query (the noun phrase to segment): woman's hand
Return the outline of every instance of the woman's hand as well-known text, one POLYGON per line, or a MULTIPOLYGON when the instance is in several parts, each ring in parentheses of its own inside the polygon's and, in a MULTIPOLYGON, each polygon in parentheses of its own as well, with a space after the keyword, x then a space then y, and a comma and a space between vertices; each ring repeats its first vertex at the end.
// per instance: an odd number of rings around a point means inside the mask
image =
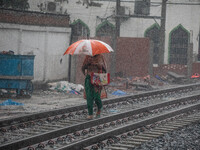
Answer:
POLYGON ((86 68, 85 70, 85 74, 86 76, 88 72, 86 68))

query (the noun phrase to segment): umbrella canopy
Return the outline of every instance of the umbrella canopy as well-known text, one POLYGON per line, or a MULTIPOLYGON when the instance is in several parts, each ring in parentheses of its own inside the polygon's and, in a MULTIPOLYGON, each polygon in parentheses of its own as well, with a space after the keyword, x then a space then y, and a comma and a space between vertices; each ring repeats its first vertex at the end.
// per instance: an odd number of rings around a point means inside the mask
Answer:
POLYGON ((109 45, 104 42, 97 40, 91 40, 93 39, 88 40, 84 39, 86 40, 80 40, 76 42, 69 46, 67 50, 65 51, 64 55, 67 54, 73 55, 82 54, 93 56, 97 54, 105 53, 109 53, 114 51, 113 50, 109 45))

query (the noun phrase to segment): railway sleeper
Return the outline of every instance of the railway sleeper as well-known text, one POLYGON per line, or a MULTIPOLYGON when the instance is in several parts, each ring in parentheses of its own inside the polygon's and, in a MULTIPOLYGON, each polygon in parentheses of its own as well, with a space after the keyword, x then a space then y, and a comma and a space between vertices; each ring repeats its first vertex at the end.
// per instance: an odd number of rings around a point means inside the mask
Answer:
POLYGON ((144 132, 144 134, 148 134, 157 135, 163 135, 165 133, 159 132, 152 130, 153 131, 144 132))
POLYGON ((168 131, 169 132, 174 130, 178 128, 173 127, 175 128, 162 127, 158 127, 158 128, 152 130, 157 130, 168 131))
POLYGON ((59 124, 63 126, 63 127, 66 126, 70 126, 72 124, 70 123, 59 122, 59 124))
POLYGON ((121 141, 122 144, 128 144, 136 146, 138 146, 142 144, 142 142, 138 142, 132 141, 126 140, 128 141, 121 141))
POLYGON ((127 148, 119 147, 109 147, 109 150, 127 150, 127 148))
POLYGON ((186 124, 170 124, 170 126, 179 128, 183 126, 184 125, 188 125, 186 124))
MULTIPOLYGON (((170 124, 170 127, 167 125, 160 128, 160 129, 164 129, 175 130, 179 128, 180 127, 172 127, 170 124)), ((159 127, 157 128, 159 129, 159 127)))
MULTIPOLYGON (((29 136, 33 135, 37 135, 37 134, 41 133, 41 131, 39 132, 34 132, 26 131, 22 131, 24 132, 20 133, 20 135, 23 134, 25 134, 29 136)), ((46 131, 45 130, 45 132, 46 132, 46 131)))
POLYGON ((50 130, 45 129, 41 129, 37 128, 39 129, 33 128, 35 129, 29 129, 29 131, 26 131, 31 133, 33 132, 36 133, 48 132, 50 130))
POLYGON ((161 135, 148 133, 144 133, 139 136, 142 136, 154 138, 156 138, 160 136, 161 135))
MULTIPOLYGON (((154 129, 151 131, 161 133, 168 133, 169 131, 170 130, 160 129, 154 129)), ((172 131, 171 129, 170 131, 172 131)))
POLYGON ((150 140, 144 139, 139 139, 132 137, 134 138, 128 139, 128 141, 141 142, 146 142, 150 140))
POLYGON ((180 123, 189 123, 197 121, 195 120, 197 119, 193 119, 189 120, 183 120, 177 121, 180 123))
POLYGON ((135 146, 127 144, 113 144, 110 146, 116 147, 129 148, 134 148, 135 146))
POLYGON ((153 138, 140 135, 136 135, 138 136, 133 136, 133 138, 142 139, 147 140, 151 140, 153 138))

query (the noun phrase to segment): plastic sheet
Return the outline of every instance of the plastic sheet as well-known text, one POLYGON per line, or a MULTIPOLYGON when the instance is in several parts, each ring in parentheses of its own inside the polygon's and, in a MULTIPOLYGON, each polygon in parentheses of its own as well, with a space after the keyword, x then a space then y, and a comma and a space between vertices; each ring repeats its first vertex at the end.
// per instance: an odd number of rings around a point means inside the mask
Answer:
POLYGON ((14 105, 25 105, 23 103, 19 103, 11 100, 12 99, 9 99, 5 101, 0 104, 0 106, 14 105))
POLYGON ((120 90, 118 90, 114 92, 113 91, 112 95, 115 95, 122 96, 120 95, 124 95, 128 94, 120 90))

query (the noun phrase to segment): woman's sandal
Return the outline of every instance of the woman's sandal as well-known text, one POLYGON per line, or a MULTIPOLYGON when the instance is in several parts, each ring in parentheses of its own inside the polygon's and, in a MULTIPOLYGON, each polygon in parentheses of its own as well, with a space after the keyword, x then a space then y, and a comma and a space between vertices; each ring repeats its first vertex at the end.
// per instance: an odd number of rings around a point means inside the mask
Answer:
POLYGON ((101 110, 98 110, 96 113, 96 118, 100 118, 101 110))
POLYGON ((93 119, 93 115, 88 115, 87 118, 87 120, 92 120, 93 119))

